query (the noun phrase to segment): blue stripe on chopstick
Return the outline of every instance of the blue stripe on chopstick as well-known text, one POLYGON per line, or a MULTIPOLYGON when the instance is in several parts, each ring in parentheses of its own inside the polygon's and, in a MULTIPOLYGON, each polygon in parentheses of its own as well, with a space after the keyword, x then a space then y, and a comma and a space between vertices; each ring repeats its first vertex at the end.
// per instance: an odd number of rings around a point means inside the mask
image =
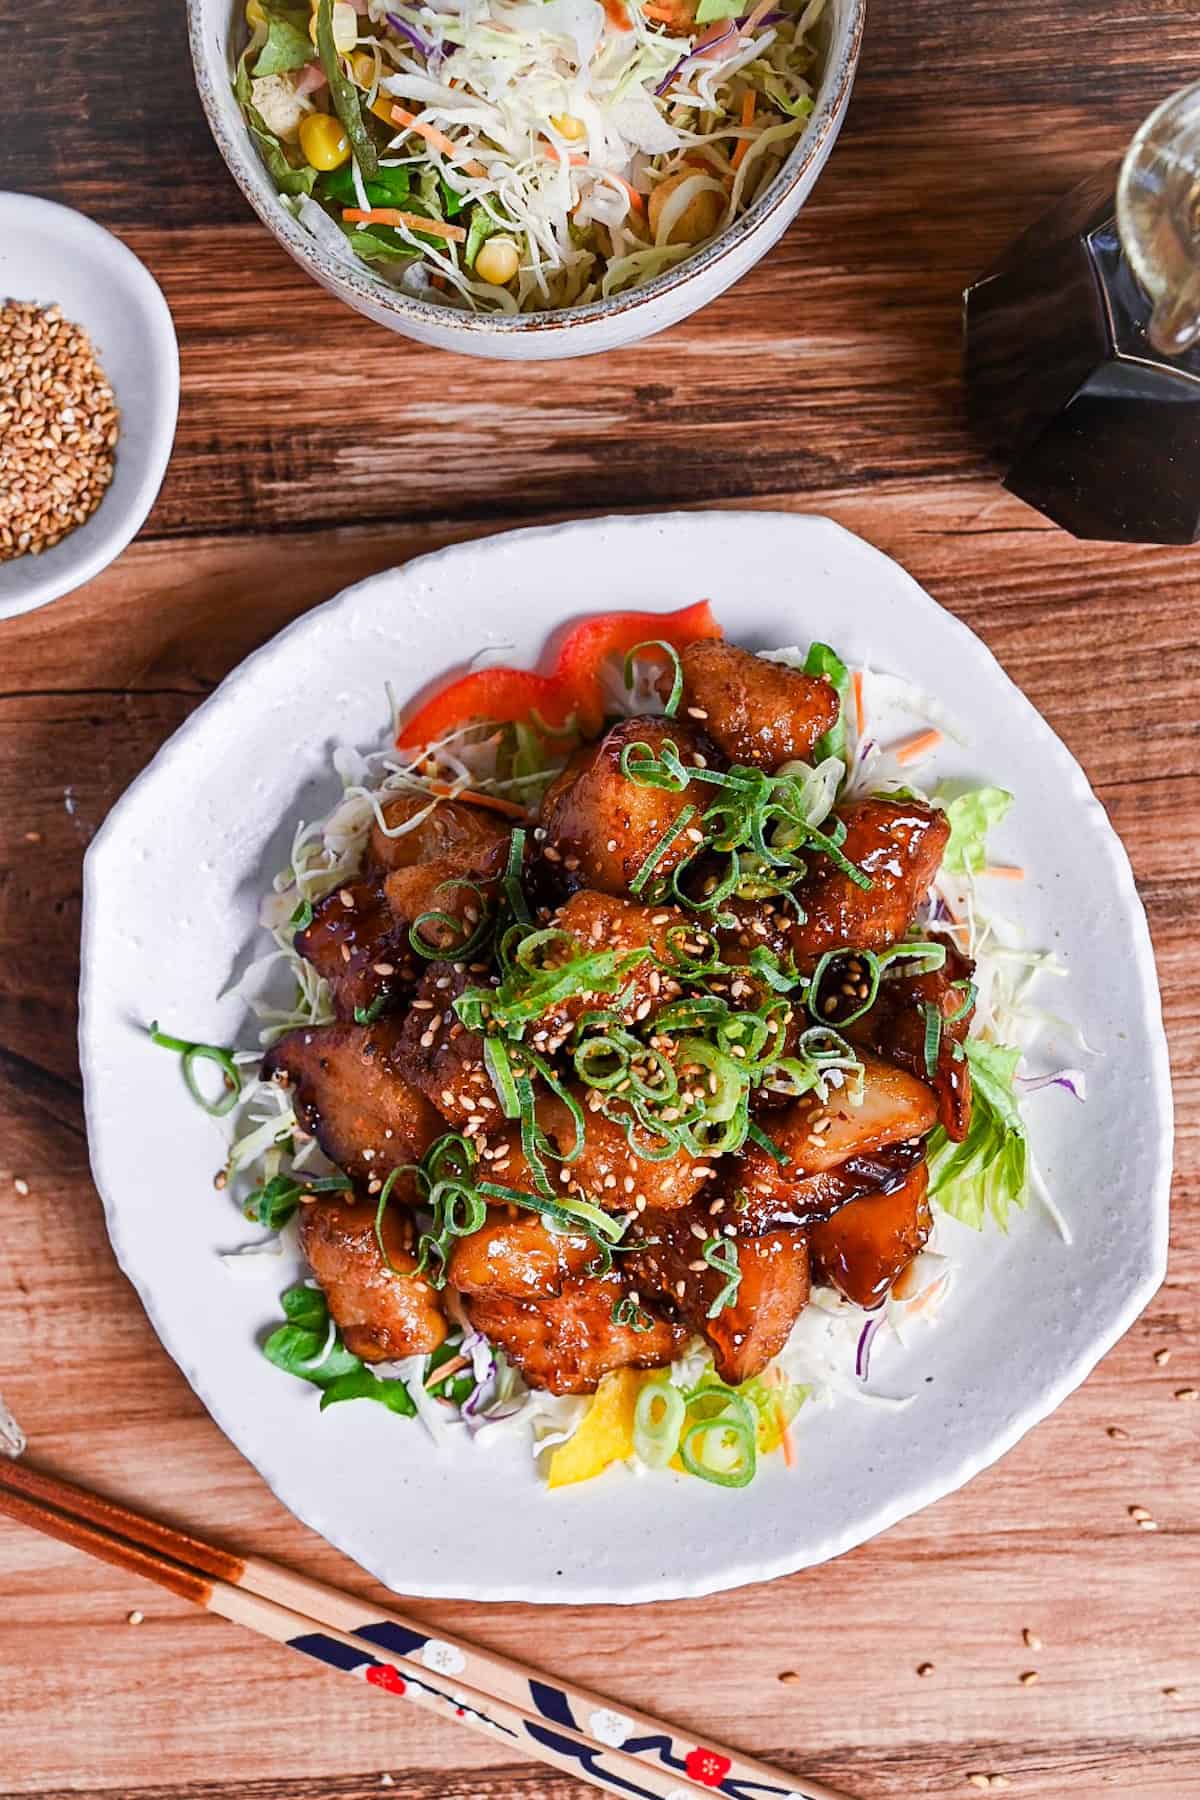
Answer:
POLYGON ((354 1628, 354 1635, 372 1641, 398 1655, 409 1656, 429 1642, 427 1634, 414 1631, 397 1623, 385 1620, 372 1622, 354 1628))
POLYGON ((604 1746, 579 1744, 533 1722, 526 1722, 525 1733, 534 1741, 553 1749, 561 1756, 575 1760, 579 1765, 611 1788, 648 1800, 657 1800, 656 1790, 641 1786, 603 1767, 603 1758, 606 1753, 604 1746))
POLYGON ((570 1707, 566 1694, 550 1684, 531 1677, 529 1684, 531 1698, 539 1713, 550 1721, 574 1729, 579 1729, 570 1707))
POLYGON ((307 1633, 288 1640, 289 1646, 332 1667, 347 1672, 353 1671, 361 1666, 374 1663, 375 1659, 364 1651, 358 1651, 320 1633, 307 1633))

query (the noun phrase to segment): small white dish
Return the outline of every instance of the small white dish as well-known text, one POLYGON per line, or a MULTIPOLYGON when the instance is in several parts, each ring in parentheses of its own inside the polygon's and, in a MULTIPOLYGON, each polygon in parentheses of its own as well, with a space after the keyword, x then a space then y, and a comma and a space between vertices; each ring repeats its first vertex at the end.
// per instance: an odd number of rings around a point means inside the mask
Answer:
POLYGON ((173 445, 179 398, 179 358, 172 318, 160 289, 143 264, 119 239, 75 210, 29 195, 0 191, 0 298, 60 306, 65 317, 87 330, 120 409, 121 427, 112 482, 92 516, 49 550, 0 562, 0 620, 34 610, 81 586, 111 563, 140 529, 158 493, 173 445))
POLYGON ((356 260, 334 255, 285 210, 248 131, 231 85, 245 27, 243 8, 229 0, 187 0, 191 51, 200 97, 219 151, 250 205, 291 257, 321 285, 376 323, 425 344, 490 359, 531 361, 568 358, 630 346, 682 320, 725 291, 769 251, 806 200, 834 146, 849 99, 862 45, 867 0, 828 0, 824 25, 824 65, 812 116, 780 172, 735 223, 692 256, 643 286, 586 305, 508 317, 474 314, 403 295, 356 260))
MULTIPOLYGON (((979 640, 886 557, 824 518, 717 512, 594 520, 460 545, 367 580, 300 619, 237 669, 176 734, 112 812, 86 857, 80 1040, 91 1157, 115 1249, 161 1337, 217 1421, 293 1512, 393 1588, 412 1594, 552 1602, 648 1601, 700 1594, 780 1575, 839 1554, 954 1489, 999 1456, 1068 1395, 1147 1303, 1165 1271, 1172 1107, 1156 980, 1147 927, 1125 854, 1076 762, 979 640), (1029 871, 999 898, 1033 945, 1055 949, 1071 975, 1049 998, 1094 1045, 1086 1107, 1052 1089, 1032 1097, 1029 1123, 1038 1164, 1075 1230, 1069 1247, 1038 1207, 1016 1218, 1010 1235, 959 1233, 968 1246, 938 1326, 876 1356, 871 1387, 916 1398, 906 1411, 879 1411, 846 1400, 799 1423, 795 1469, 769 1458, 750 1487, 735 1494, 682 1477, 611 1471, 595 1482, 551 1493, 539 1484, 523 1441, 436 1448, 419 1426, 362 1403, 319 1413, 314 1390, 271 1367, 257 1347, 295 1273, 290 1258, 268 1259, 263 1282, 234 1281, 216 1253, 261 1237, 211 1181, 225 1154, 225 1134, 188 1099, 176 1059, 149 1043, 147 1023, 206 1042, 250 1041, 243 1002, 218 995, 261 944, 257 902, 286 856, 295 819, 321 817, 341 792, 328 758, 335 743, 375 749, 388 725, 385 680, 404 698, 482 649, 529 665, 565 615, 617 608, 668 609, 708 595, 730 638, 763 649, 827 637, 850 659, 913 680, 971 731, 969 746, 947 736, 930 775, 1002 782, 1017 798, 993 849, 1029 871)), ((914 729, 878 711, 887 742, 914 729)))

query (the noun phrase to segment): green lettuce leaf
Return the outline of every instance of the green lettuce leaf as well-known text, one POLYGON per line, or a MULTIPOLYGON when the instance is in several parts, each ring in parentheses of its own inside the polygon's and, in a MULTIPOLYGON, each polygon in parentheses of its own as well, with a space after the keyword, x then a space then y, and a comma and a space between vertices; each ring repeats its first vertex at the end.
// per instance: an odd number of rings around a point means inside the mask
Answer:
POLYGON ((1012 794, 998 787, 985 786, 957 792, 940 788, 933 797, 945 810, 951 829, 942 867, 953 874, 977 873, 988 863, 987 833, 1004 820, 1013 802, 1012 794))
POLYGON ((404 1416, 414 1416, 416 1409, 405 1384, 396 1378, 380 1377, 344 1346, 336 1332, 330 1343, 328 1306, 322 1291, 300 1283, 282 1295, 281 1304, 288 1322, 276 1328, 263 1343, 263 1354, 277 1367, 322 1389, 321 1408, 342 1401, 360 1398, 371 1399, 404 1416))
POLYGON ((971 1122, 967 1137, 961 1144, 951 1143, 939 1126, 929 1141, 930 1194, 949 1215, 979 1231, 990 1212, 1002 1230, 1007 1230, 1010 1207, 1026 1205, 1028 1182, 1028 1140, 1013 1086, 1021 1049, 967 1038, 964 1047, 972 1078, 973 1100, 971 1122))
POLYGON ((849 670, 834 650, 824 643, 814 642, 810 647, 804 666, 804 674, 827 677, 838 693, 840 704, 839 717, 833 728, 821 737, 814 748, 811 760, 814 766, 830 756, 836 757, 849 766, 849 730, 848 723, 853 711, 853 685, 849 670))
POLYGON ((745 0, 701 0, 695 15, 696 24, 706 24, 714 21, 740 17, 744 9, 745 0))
POLYGON ((280 193, 288 195, 311 194, 318 177, 318 171, 307 165, 296 169, 289 163, 280 140, 272 133, 258 110, 248 100, 243 103, 248 125, 262 156, 267 169, 280 193))
POLYGON ((280 13, 269 17, 266 39, 251 72, 255 79, 288 72, 305 66, 316 58, 316 51, 308 33, 306 21, 301 23, 302 15, 280 13))

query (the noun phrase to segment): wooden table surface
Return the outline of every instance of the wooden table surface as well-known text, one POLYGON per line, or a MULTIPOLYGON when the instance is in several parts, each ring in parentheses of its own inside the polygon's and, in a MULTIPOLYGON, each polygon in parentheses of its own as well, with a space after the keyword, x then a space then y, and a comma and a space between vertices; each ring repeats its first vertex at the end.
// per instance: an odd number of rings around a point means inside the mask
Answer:
MULTIPOLYGON (((88 1170, 74 1032, 81 855, 109 807, 163 740, 248 650, 350 581, 443 543, 520 522, 609 510, 733 504, 827 512, 883 547, 982 635, 1082 761, 1129 848, 1155 937, 1174 1061, 1180 1124, 1171 1273, 1146 1315, 1061 1410, 967 1489, 829 1566, 735 1595, 629 1610, 416 1603, 417 1612, 862 1796, 970 1795, 969 1775, 1002 1774, 1020 1799, 1104 1793, 1142 1800, 1200 1795, 1200 1408, 1173 1395, 1200 1382, 1197 907, 1200 822, 1196 553, 1076 545, 1002 492, 964 436, 957 368, 959 290, 1045 203, 1120 148, 1152 103, 1192 74, 1198 32, 1192 1, 877 0, 844 136, 813 198, 769 261, 698 318, 631 352, 542 370, 476 363, 417 348, 357 318, 304 279, 252 218, 213 150, 192 88, 178 3, 11 0, 0 68, 4 184, 68 201, 119 231, 163 283, 181 339, 182 403, 174 460, 145 532, 83 592, 0 628, 0 1378, 41 1460, 178 1520, 368 1592, 369 1582, 288 1516, 208 1420, 114 1265, 88 1170), (1156 1534, 1133 1527, 1132 1504, 1152 1510, 1156 1534)), ((0 1529, 0 1796, 130 1795, 142 1800, 359 1800, 386 1787, 415 1800, 561 1800, 583 1791, 467 1734, 388 1703, 13 1527, 0 1529)))

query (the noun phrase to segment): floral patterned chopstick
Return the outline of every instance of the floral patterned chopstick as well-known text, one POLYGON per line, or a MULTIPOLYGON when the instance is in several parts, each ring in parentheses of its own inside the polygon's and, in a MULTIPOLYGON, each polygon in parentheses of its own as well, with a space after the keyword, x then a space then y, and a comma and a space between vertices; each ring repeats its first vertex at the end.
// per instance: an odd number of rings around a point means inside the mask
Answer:
POLYGON ((643 1800, 695 1800, 700 1794, 723 1794, 730 1800, 840 1800, 832 1791, 717 1745, 698 1745, 674 1728, 645 1714, 619 1712, 597 1694, 558 1683, 518 1663, 457 1640, 435 1636, 419 1624, 258 1558, 242 1558, 153 1521, 43 1472, 0 1458, 0 1511, 122 1568, 138 1572, 181 1596, 344 1673, 507 1742, 531 1756, 611 1793, 643 1800))

